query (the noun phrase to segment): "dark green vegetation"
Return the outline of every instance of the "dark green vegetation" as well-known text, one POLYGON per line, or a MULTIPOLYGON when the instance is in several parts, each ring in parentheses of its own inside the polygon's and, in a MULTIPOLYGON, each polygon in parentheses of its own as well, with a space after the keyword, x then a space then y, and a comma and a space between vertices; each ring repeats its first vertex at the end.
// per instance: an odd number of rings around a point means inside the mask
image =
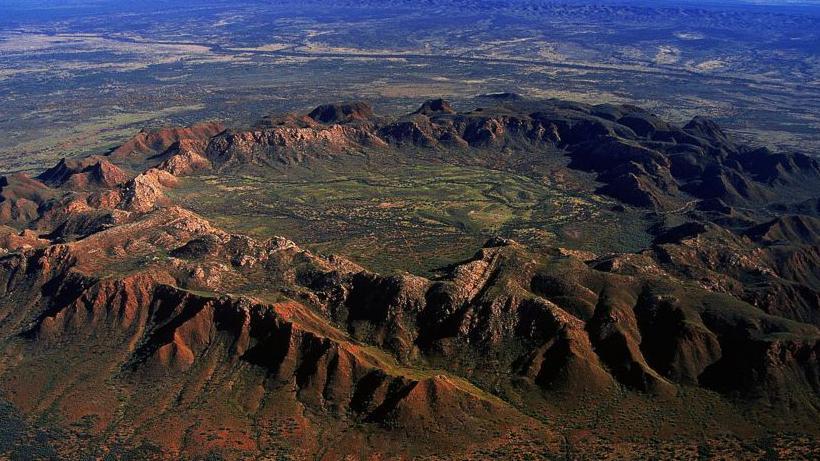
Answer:
POLYGON ((100 151, 117 144, 141 127, 191 123, 213 117, 234 125, 252 122, 262 113, 309 109, 318 101, 366 98, 385 114, 410 110, 419 99, 443 96, 459 102, 490 91, 513 91, 538 97, 554 96, 589 102, 635 102, 681 124, 697 114, 712 116, 744 138, 773 146, 817 151, 820 98, 818 87, 818 7, 763 6, 715 1, 709 5, 597 1, 548 2, 384 1, 171 2, 159 1, 127 3, 104 0, 92 3, 6 2, 0 7, 0 98, 4 102, 0 122, 0 171, 37 170, 51 165, 61 156, 100 151))

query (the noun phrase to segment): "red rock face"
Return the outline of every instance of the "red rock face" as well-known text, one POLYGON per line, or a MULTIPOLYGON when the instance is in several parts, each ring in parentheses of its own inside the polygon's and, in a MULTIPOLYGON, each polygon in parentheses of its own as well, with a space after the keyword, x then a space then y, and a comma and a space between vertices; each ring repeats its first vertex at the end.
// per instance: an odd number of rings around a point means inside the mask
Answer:
MULTIPOLYGON (((770 196, 798 177, 811 185, 815 163, 805 158, 745 151, 709 121, 698 118, 681 130, 635 108, 551 103, 546 107, 509 107, 458 114, 444 101, 430 101, 409 117, 384 121, 360 104, 323 107, 306 117, 271 118, 253 130, 232 132, 213 124, 141 134, 109 156, 63 161, 35 179, 20 175, 0 180, 0 309, 0 396, 23 421, 39 421, 62 436, 48 438, 53 449, 66 459, 82 459, 103 445, 146 459, 190 459, 218 455, 227 459, 288 458, 345 459, 367 453, 374 459, 429 457, 485 460, 487 456, 556 458, 571 450, 598 456, 601 446, 645 454, 625 441, 652 435, 659 425, 674 422, 674 449, 690 449, 702 440, 704 427, 753 434, 771 430, 815 436, 819 388, 818 218, 797 213, 806 206, 786 205, 787 216, 762 220, 747 212, 743 227, 725 194, 694 203, 700 221, 660 228, 655 242, 639 253, 601 256, 562 248, 534 250, 509 240, 493 239, 470 260, 454 265, 435 279, 406 274, 381 276, 342 258, 316 255, 281 236, 262 241, 220 229, 194 213, 173 204, 166 193, 184 175, 245 164, 278 166, 348 154, 349 150, 415 147, 472 153, 479 163, 511 146, 565 148, 577 168, 599 172, 606 185, 602 192, 659 213, 675 203, 699 200, 684 192, 715 168, 745 203, 767 204, 770 196), (679 146, 675 152, 649 147, 660 140, 679 146), (605 434, 596 443, 587 427, 605 434)), ((45 436, 21 422, 18 440, 45 436)))
POLYGON ((0 178, 0 224, 19 224, 28 222, 37 218, 39 214, 39 206, 54 196, 54 192, 42 183, 23 174, 17 174, 0 178))
POLYGON ((201 140, 187 139, 182 139, 169 148, 170 157, 163 161, 157 168, 167 172, 175 176, 181 176, 191 174, 195 172, 210 169, 212 165, 210 161, 203 156, 207 143, 201 140))
POLYGON ((328 124, 340 124, 357 121, 366 121, 372 119, 374 116, 373 108, 368 104, 363 102, 352 102, 346 103, 322 105, 314 109, 308 116, 317 122, 328 124))
POLYGON ((94 156, 81 159, 63 159, 55 166, 38 176, 39 180, 52 187, 58 188, 62 187, 72 190, 87 190, 97 188, 110 189, 123 183, 128 179, 127 174, 104 157, 94 156))
POLYGON ((122 161, 143 161, 149 156, 163 153, 181 140, 205 142, 217 134, 224 130, 224 126, 215 122, 195 124, 190 127, 181 127, 167 128, 154 131, 142 131, 124 144, 112 151, 109 155, 113 160, 122 161))
MULTIPOLYGON (((269 305, 243 298, 205 297, 177 288, 174 276, 157 268, 120 278, 98 280, 81 274, 93 268, 91 261, 65 256, 74 252, 86 253, 87 246, 70 244, 63 252, 31 254, 28 261, 42 261, 39 273, 51 275, 53 295, 41 302, 48 311, 39 315, 37 302, 12 315, 23 325, 26 315, 35 315, 36 321, 23 332, 27 358, 17 365, 35 370, 7 380, 4 387, 16 396, 13 404, 34 413, 40 400, 51 399, 69 424, 92 414, 100 425, 88 435, 103 436, 109 423, 114 425, 116 406, 97 406, 108 399, 126 398, 128 426, 142 430, 123 433, 136 444, 153 438, 159 428, 184 426, 161 437, 163 453, 168 456, 193 456, 240 441, 252 425, 276 425, 284 418, 301 420, 299 406, 324 417, 301 421, 298 433, 277 438, 276 443, 329 430, 335 432, 356 421, 379 427, 412 432, 433 431, 427 440, 434 445, 422 450, 438 450, 452 441, 448 426, 470 422, 459 433, 459 442, 449 449, 459 450, 486 442, 483 435, 488 429, 499 430, 541 426, 501 401, 460 378, 441 375, 427 377, 352 341, 348 336, 306 306, 293 301, 269 305), (181 437, 188 427, 210 427, 218 421, 230 422, 230 431, 202 445, 189 446, 181 437), (80 384, 60 367, 36 368, 37 361, 57 353, 84 373, 94 373, 95 377, 80 384), (209 401, 216 394, 241 408, 232 410, 209 401), (109 351, 81 366, 97 345, 109 351), (53 385, 70 397, 87 396, 77 401, 52 393, 53 385), (82 405, 91 392, 95 393, 94 404, 82 405), (118 382, 116 390, 103 382, 113 378, 118 382), (176 408, 172 415, 164 411, 168 404, 176 408)), ((180 229, 214 235, 190 221, 162 218, 166 224, 151 223, 150 228, 180 229)), ((239 451, 246 453, 263 453, 275 448, 276 444, 248 438, 239 451)), ((353 440, 332 449, 339 455, 365 449, 362 441, 353 440)), ((385 432, 384 454, 401 452, 401 445, 385 432)), ((25 279, 14 279, 12 297, 33 288, 25 279)), ((107 252, 116 247, 116 237, 103 240, 113 248, 93 246, 107 252)), ((306 455, 321 447, 300 445, 306 455)), ((538 437, 543 442, 554 443, 546 431, 538 437)), ((127 424, 120 418, 115 424, 127 424)))

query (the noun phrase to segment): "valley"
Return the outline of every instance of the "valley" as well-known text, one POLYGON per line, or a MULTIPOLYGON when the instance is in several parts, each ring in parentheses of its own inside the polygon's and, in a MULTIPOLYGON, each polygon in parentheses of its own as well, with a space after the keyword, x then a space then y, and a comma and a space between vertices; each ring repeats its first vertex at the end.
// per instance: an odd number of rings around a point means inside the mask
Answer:
POLYGON ((169 193, 173 199, 221 226, 261 238, 277 235, 286 235, 311 249, 327 254, 340 254, 380 272, 408 271, 422 275, 470 257, 480 245, 493 236, 511 238, 534 247, 564 245, 578 250, 602 253, 638 250, 651 241, 639 211, 614 213, 615 202, 582 193, 592 189, 575 183, 576 190, 549 177, 535 179, 505 171, 448 164, 444 159, 434 163, 403 163, 376 151, 373 155, 308 167, 300 166, 262 176, 206 175, 191 177, 169 193))

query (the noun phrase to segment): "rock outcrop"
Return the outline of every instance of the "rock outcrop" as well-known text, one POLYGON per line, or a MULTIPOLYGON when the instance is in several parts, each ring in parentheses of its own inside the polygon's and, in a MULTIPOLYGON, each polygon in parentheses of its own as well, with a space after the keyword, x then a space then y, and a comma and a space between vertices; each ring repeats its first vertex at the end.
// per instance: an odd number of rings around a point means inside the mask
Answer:
POLYGON ((207 143, 209 139, 223 131, 225 126, 216 122, 205 122, 186 127, 180 127, 164 128, 156 130, 143 130, 122 145, 114 149, 107 155, 113 161, 123 162, 127 164, 140 164, 156 156, 162 157, 165 152, 182 141, 207 143))
POLYGON ((110 189, 127 181, 128 177, 126 173, 105 158, 96 156, 80 159, 62 159, 58 164, 39 175, 37 179, 52 187, 63 187, 74 190, 83 190, 97 188, 110 189))

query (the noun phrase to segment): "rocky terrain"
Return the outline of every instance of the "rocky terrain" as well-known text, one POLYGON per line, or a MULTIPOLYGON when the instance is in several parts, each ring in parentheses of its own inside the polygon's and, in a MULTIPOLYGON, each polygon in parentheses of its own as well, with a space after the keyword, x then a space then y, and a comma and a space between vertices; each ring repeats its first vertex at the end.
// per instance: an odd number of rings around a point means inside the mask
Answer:
POLYGON ((112 152, 81 159, 67 159, 34 177, 19 174, 0 178, 0 422, 0 451, 9 458, 114 459, 575 459, 669 458, 690 459, 811 459, 819 455, 817 418, 820 414, 820 213, 820 164, 810 156, 741 145, 709 119, 697 117, 681 128, 630 105, 590 105, 554 100, 530 100, 514 94, 493 94, 477 99, 478 108, 461 113, 445 100, 426 101, 416 112, 400 117, 379 116, 364 102, 323 105, 305 115, 270 116, 248 129, 227 129, 214 123, 142 133, 112 152), (470 260, 455 262, 432 278, 407 273, 380 275, 342 257, 312 253, 284 237, 252 238, 219 228, 175 202, 166 194, 184 177, 261 168, 287 174, 290 168, 317 166, 330 159, 366 153, 376 159, 387 154, 493 167, 538 177, 545 162, 566 159, 563 175, 595 174, 597 191, 645 214, 655 239, 643 251, 600 255, 557 247, 539 251, 508 239, 492 238, 470 260))

